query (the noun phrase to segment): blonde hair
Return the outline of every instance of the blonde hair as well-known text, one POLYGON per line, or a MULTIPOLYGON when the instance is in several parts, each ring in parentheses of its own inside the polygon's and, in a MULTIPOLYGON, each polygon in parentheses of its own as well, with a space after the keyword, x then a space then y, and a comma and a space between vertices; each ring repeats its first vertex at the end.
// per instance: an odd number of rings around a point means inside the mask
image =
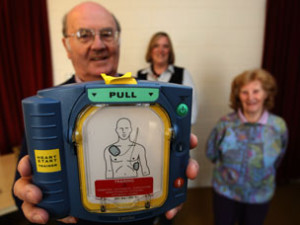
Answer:
POLYGON ((263 88, 267 95, 267 97, 264 103, 264 105, 265 109, 270 110, 274 107, 274 102, 275 96, 277 92, 277 86, 275 78, 267 71, 263 69, 252 69, 254 70, 249 70, 242 73, 236 76, 232 82, 231 86, 230 103, 230 107, 236 111, 240 108, 242 108, 242 105, 239 96, 240 91, 243 86, 253 81, 260 81, 263 88))
POLYGON ((175 56, 171 40, 168 34, 164 32, 157 32, 152 36, 148 45, 147 51, 145 56, 146 62, 151 63, 152 63, 152 58, 151 54, 152 50, 154 47, 157 41, 160 37, 166 37, 168 40, 170 48, 168 63, 170 64, 174 64, 175 60, 175 56))

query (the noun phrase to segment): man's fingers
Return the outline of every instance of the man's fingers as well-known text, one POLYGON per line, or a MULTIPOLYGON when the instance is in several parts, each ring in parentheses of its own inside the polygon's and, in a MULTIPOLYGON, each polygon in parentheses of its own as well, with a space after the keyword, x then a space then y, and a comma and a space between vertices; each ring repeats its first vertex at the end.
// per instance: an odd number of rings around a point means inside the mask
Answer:
POLYGON ((32 175, 31 166, 29 158, 29 155, 24 156, 21 160, 20 160, 17 168, 19 172, 22 177, 30 177, 32 175))
POLYGON ((23 212, 25 216, 30 222, 40 224, 46 224, 49 219, 49 214, 45 210, 34 206, 34 205, 27 202, 23 202, 22 207, 23 212))
POLYGON ((198 139, 196 135, 192 133, 191 132, 190 139, 190 149, 191 149, 195 148, 198 144, 198 139))
POLYGON ((42 199, 42 193, 40 189, 36 186, 31 183, 31 179, 22 177, 15 182, 13 190, 14 190, 14 194, 20 199, 24 201, 28 202, 32 204, 36 204, 40 202, 42 199))
POLYGON ((72 223, 73 224, 78 222, 78 219, 72 216, 69 216, 62 219, 57 220, 59 221, 67 224, 72 223))
POLYGON ((170 220, 174 218, 177 213, 182 209, 183 204, 180 204, 180 205, 175 208, 174 208, 170 210, 165 213, 166 218, 170 220))
POLYGON ((197 177, 199 169, 199 165, 197 161, 191 158, 190 157, 186 172, 186 174, 188 178, 193 180, 194 179, 197 177))

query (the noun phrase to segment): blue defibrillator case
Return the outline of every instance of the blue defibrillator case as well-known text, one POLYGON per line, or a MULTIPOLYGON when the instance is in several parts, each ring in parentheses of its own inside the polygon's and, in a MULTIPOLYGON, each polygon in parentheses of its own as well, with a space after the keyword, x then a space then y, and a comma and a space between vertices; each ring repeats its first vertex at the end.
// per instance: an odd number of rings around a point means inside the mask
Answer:
POLYGON ((43 200, 38 205, 47 210, 53 218, 62 218, 70 215, 86 220, 102 222, 129 222, 153 217, 179 205, 186 200, 187 180, 185 173, 189 158, 192 91, 190 87, 175 84, 145 81, 121 82, 117 79, 111 82, 107 81, 101 81, 59 86, 39 91, 37 95, 27 98, 22 101, 28 150, 33 170, 33 183, 40 187, 43 193, 43 200))

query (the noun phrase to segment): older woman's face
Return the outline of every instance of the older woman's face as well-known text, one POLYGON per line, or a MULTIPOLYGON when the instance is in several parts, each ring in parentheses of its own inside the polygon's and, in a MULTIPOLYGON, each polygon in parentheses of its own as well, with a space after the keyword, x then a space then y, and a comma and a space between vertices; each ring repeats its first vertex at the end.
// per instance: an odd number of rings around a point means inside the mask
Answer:
POLYGON ((263 88, 261 82, 257 80, 253 81, 252 81, 245 85, 240 89, 239 98, 242 104, 242 106, 244 114, 251 114, 262 113, 262 112, 264 108, 264 103, 267 97, 267 94, 263 88))
POLYGON ((168 64, 169 55, 170 51, 170 44, 167 37, 163 36, 159 37, 154 45, 153 50, 152 48, 151 54, 152 62, 155 64, 159 64, 164 65, 168 64))

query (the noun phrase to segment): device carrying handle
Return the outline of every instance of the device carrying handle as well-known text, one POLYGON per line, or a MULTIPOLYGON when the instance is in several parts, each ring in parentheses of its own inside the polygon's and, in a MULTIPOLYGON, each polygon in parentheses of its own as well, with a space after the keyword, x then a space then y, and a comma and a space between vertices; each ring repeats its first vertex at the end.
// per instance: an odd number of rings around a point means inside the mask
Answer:
POLYGON ((123 75, 124 76, 119 77, 115 77, 107 75, 103 73, 101 75, 104 80, 105 84, 109 85, 110 84, 137 84, 137 83, 136 79, 132 77, 132 73, 130 72, 128 72, 123 75))

